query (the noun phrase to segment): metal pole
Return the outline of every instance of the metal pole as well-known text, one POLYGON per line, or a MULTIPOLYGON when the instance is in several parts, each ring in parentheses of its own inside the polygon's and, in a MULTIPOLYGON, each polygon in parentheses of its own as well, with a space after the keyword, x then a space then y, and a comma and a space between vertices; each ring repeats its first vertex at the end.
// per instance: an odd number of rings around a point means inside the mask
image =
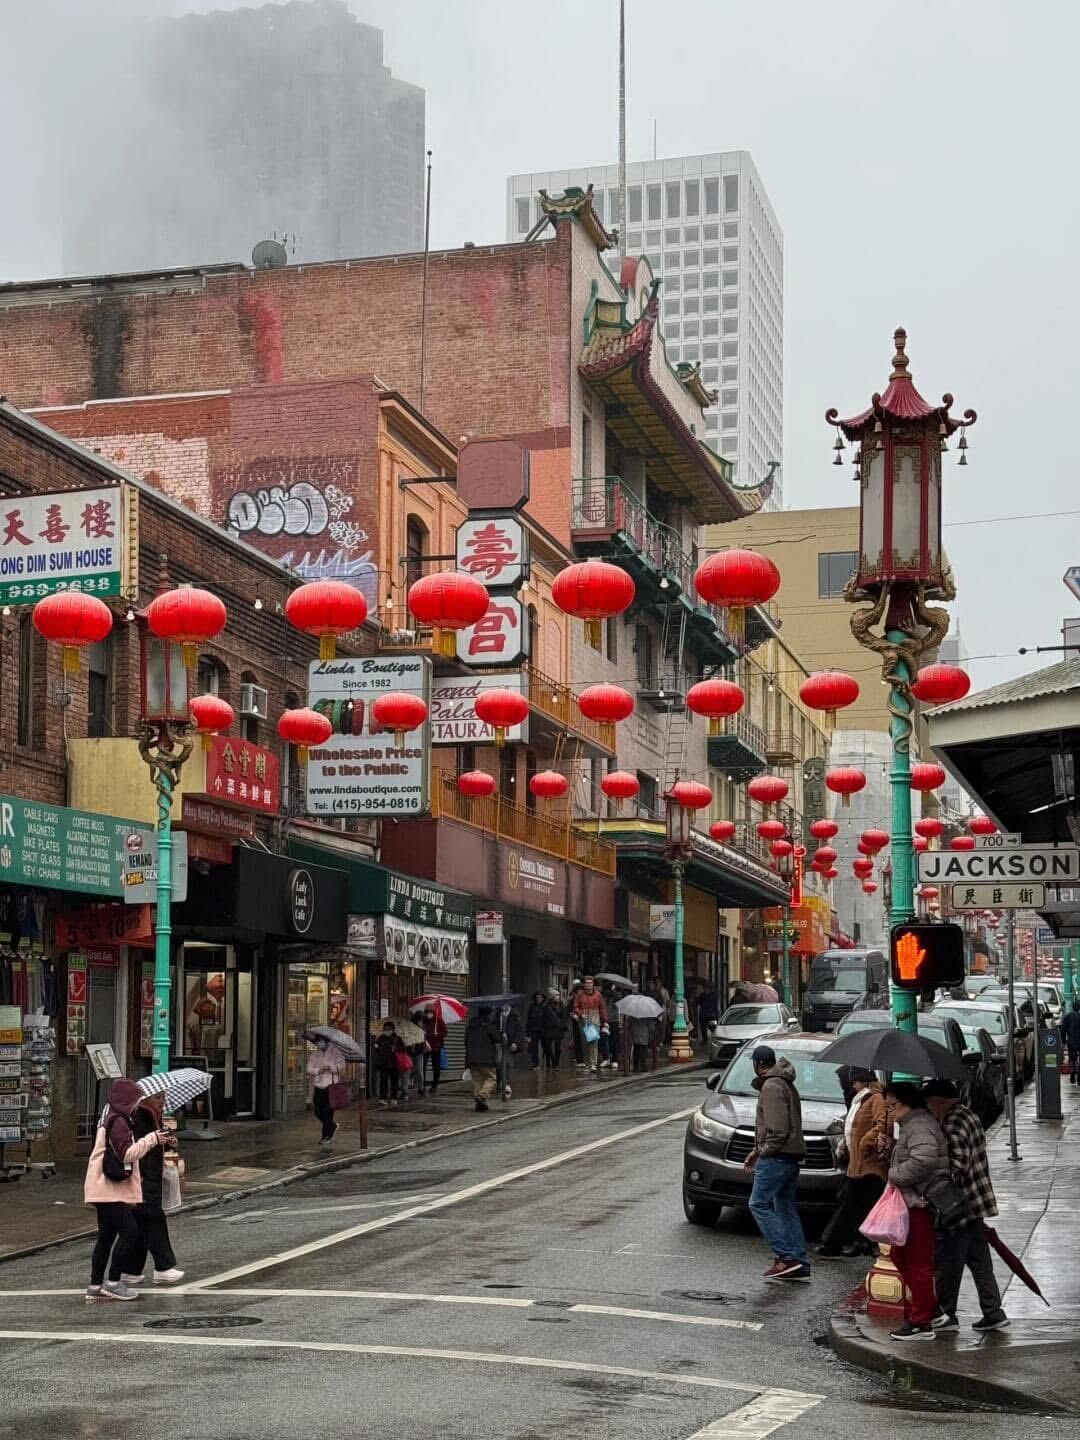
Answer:
POLYGON ((782 968, 781 972, 784 991, 783 1001, 788 1007, 794 1009, 791 975, 791 962, 788 929, 790 910, 789 905, 785 904, 782 908, 782 968))
POLYGON ((1014 1161, 1021 1159, 1018 1151, 1016 1117, 1015 1021, 1015 950, 1014 913, 1009 909, 1007 929, 1008 1043, 1007 1066, 1007 1105, 1010 1159, 1014 1161))
MULTIPOLYGON (((891 844, 893 868, 891 922, 894 926, 914 920, 914 858, 910 777, 910 743, 913 704, 909 694, 898 683, 890 687, 890 732, 892 743, 892 762, 890 776, 892 803, 892 839, 891 844)), ((893 986, 891 1002, 893 1026, 901 1030, 917 1033, 917 993, 893 986)), ((895 668, 898 678, 909 682, 912 678, 909 666, 898 657, 895 668)), ((907 638, 902 631, 888 631, 887 639, 898 646, 907 638)))
POLYGON ((1071 1004, 1073 988, 1073 969, 1072 948, 1065 944, 1062 955, 1062 975, 1063 1013, 1067 1013, 1071 1004))
POLYGON ((627 255, 626 223, 626 95, 625 40, 625 0, 620 0, 619 13, 619 80, 618 123, 619 127, 618 150, 619 239, 621 256, 627 255))
POLYGON ((1036 1090, 1035 1094, 1036 1110, 1036 1119, 1040 1121, 1043 1117, 1042 1088, 1042 1077, 1044 1046, 1038 992, 1039 970, 1039 954, 1036 934, 1032 929, 1031 940, 1032 964, 1033 968, 1032 1007, 1035 1041, 1036 1090))
POLYGON ((673 860, 674 890, 674 987, 675 1015, 672 1031, 672 1041, 669 1053, 670 1058, 675 1061, 687 1061, 693 1058, 689 1038, 686 1011, 684 956, 684 917, 683 880, 684 858, 678 857, 673 860))
POLYGON ((168 1072, 170 1059, 171 977, 172 831, 171 822, 173 777, 163 768, 158 771, 157 782, 158 814, 157 830, 158 842, 158 869, 154 985, 155 1012, 153 1038, 153 1074, 168 1072))

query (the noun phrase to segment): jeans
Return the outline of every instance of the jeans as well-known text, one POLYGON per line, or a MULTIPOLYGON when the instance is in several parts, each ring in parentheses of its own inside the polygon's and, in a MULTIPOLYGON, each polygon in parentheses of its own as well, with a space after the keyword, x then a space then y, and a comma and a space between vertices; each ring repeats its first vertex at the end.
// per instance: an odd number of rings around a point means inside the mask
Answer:
POLYGON ((989 1245, 979 1220, 953 1230, 937 1232, 936 1277, 938 1306, 950 1316, 956 1313, 964 1266, 971 1271, 984 1319, 1001 1311, 1001 1294, 994 1271, 989 1245))
POLYGON ((134 1274, 133 1257, 137 1243, 137 1232, 134 1206, 119 1202, 96 1203, 98 1234, 91 1256, 91 1285, 100 1286, 105 1279, 107 1265, 109 1281, 119 1281, 123 1273, 134 1274))
POLYGON ((175 1268, 176 1258, 170 1242, 167 1217, 162 1211, 139 1206, 135 1212, 137 1232, 134 1246, 130 1255, 130 1269, 124 1272, 133 1275, 142 1274, 148 1254, 153 1257, 155 1269, 158 1273, 175 1268))
POLYGON ((1068 1049, 1068 1060, 1070 1075, 1070 1084, 1076 1084, 1080 1083, 1080 1047, 1075 1048, 1070 1046, 1068 1049))
POLYGON ((432 1091, 437 1089, 441 1075, 441 1063, 442 1053, 441 1049, 430 1051, 424 1055, 422 1061, 421 1075, 426 1081, 426 1075, 429 1062, 430 1063, 432 1074, 430 1085, 432 1091))
POLYGON ((399 1073, 395 1065, 394 1069, 381 1068, 377 1071, 378 1081, 378 1094, 380 1100, 397 1100, 399 1091, 399 1073))
POLYGON ((328 1087, 313 1087, 312 1106, 314 1115, 321 1123, 323 1140, 333 1137, 335 1126, 333 1118, 334 1112, 330 1103, 328 1087))
POLYGON ((935 1230, 930 1212, 924 1207, 909 1209, 909 1235, 907 1243, 901 1247, 890 1247, 890 1257, 900 1274, 911 1297, 905 1296, 905 1318, 913 1324, 924 1326, 930 1325, 936 1308, 935 1277, 935 1230))
POLYGON ((858 1232, 858 1228, 884 1190, 884 1181, 874 1174, 846 1179, 840 1205, 822 1235, 822 1247, 828 1251, 838 1251, 845 1245, 859 1242, 864 1238, 858 1232))
POLYGON ((758 1159, 755 1166, 753 1185, 749 1207, 765 1240, 778 1258, 809 1265, 810 1261, 802 1226, 795 1202, 799 1163, 793 1160, 767 1157, 758 1159))

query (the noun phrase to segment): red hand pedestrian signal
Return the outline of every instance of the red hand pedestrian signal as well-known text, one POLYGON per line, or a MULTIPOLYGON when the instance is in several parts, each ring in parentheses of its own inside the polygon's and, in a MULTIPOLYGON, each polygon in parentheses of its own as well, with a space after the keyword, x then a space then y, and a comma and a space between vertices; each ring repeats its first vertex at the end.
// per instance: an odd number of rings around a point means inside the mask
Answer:
POLYGON ((960 984, 964 976, 964 938, 962 928, 953 924, 913 924, 896 925, 891 934, 891 978, 894 986, 903 990, 931 990, 960 984))
POLYGON ((909 931, 903 934, 899 939, 896 946, 896 965, 900 980, 914 981, 918 979, 922 963, 926 956, 926 952, 916 935, 909 931))

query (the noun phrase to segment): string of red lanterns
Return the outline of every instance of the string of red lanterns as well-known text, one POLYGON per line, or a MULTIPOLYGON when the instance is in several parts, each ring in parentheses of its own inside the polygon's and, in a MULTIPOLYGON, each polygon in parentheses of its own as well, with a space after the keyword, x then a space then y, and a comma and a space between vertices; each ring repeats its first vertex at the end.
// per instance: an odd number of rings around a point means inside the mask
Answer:
POLYGON ((932 791, 944 784, 946 779, 946 774, 943 768, 939 765, 931 763, 917 763, 911 767, 910 784, 912 789, 924 792, 932 791))
POLYGON ((918 835, 928 840, 940 837, 945 829, 942 821, 934 817, 924 817, 915 822, 914 829, 918 835))
POLYGON ((968 822, 968 829, 975 836, 989 836, 997 833, 997 826, 990 818, 984 815, 974 815, 968 822))
POLYGON ((496 789, 496 782, 494 776, 487 772, 480 770, 472 770, 461 773, 457 779, 457 787, 460 793, 470 798, 481 798, 493 796, 496 789))
POLYGON ((218 597, 205 589, 183 585, 157 595, 147 608, 146 619, 152 633, 164 642, 180 644, 185 668, 190 671, 196 668, 199 646, 216 637, 225 627, 227 620, 226 607, 218 597))
POLYGON ((860 792, 866 785, 866 777, 862 770, 854 767, 839 767, 826 772, 825 781, 827 788, 832 792, 841 795, 841 803, 844 808, 849 807, 851 795, 860 792))
POLYGON ((284 711, 278 720, 277 731, 281 739, 297 747, 299 763, 303 765, 307 763, 309 748, 326 742, 333 733, 333 726, 327 717, 309 708, 303 707, 284 711))
POLYGON ((852 704, 859 697, 860 689, 857 681, 849 674, 835 669, 812 673, 800 686, 799 693, 801 699, 809 708, 823 710, 828 722, 835 724, 836 712, 852 704))
POLYGON ((303 584, 289 595, 285 604, 286 619, 298 630, 320 640, 320 660, 333 660, 336 656, 336 641, 338 637, 361 627, 367 619, 368 609, 366 598, 359 589, 342 581, 320 580, 303 584))
POLYGON ((698 595, 705 601, 719 605, 727 611, 729 635, 738 644, 745 634, 745 609, 765 603, 775 595, 781 583, 780 572, 770 559, 752 551, 736 548, 718 552, 708 557, 695 572, 695 585, 698 595))
POLYGON ((736 832, 735 822, 726 819, 716 821, 710 826, 709 833, 711 838, 721 843, 725 843, 731 840, 736 832))
POLYGON ((489 592, 479 580, 466 572, 446 571, 423 576, 410 585, 407 597, 408 609, 420 625, 433 629, 433 645, 436 652, 452 658, 456 652, 456 633, 477 623, 487 613, 490 602, 489 592))
POLYGON ((610 684, 598 684, 586 688, 578 697, 577 702, 580 713, 586 718, 599 723, 616 723, 626 719, 634 712, 635 704, 633 695, 621 687, 610 684))
POLYGON ((192 697, 188 703, 188 711, 197 731, 202 738, 202 748, 208 752, 211 747, 211 737, 229 729, 235 721, 235 713, 232 706, 218 696, 210 694, 203 694, 192 697))
POLYGON ((970 677, 957 667, 942 663, 935 663, 920 669, 911 687, 913 695, 924 704, 935 706, 960 700, 968 694, 971 684, 970 677))
POLYGON ((530 792, 539 799, 549 800, 562 797, 567 793, 569 786, 568 778, 559 772, 548 769, 537 773, 530 778, 529 785, 530 792))
POLYGON ((713 793, 709 786, 700 782, 688 780, 680 780, 673 785, 670 794, 672 800, 686 810, 693 811, 709 807, 713 800, 713 793))
POLYGON ((736 683, 720 678, 711 678, 692 685, 686 697, 686 704, 692 712, 709 718, 709 735, 720 734, 720 720, 737 713, 745 705, 745 693, 736 683))
POLYGON ((635 601, 636 589, 632 576, 617 566, 595 558, 567 566, 556 576, 551 588, 551 599, 564 613, 584 621, 586 642, 594 647, 600 644, 600 623, 624 612, 635 601))
POLYGON ((622 801, 634 798, 640 793, 640 783, 636 775, 626 771, 615 770, 607 773, 600 782, 600 788, 607 798, 615 801, 617 809, 621 809, 622 801))
POLYGON ((373 702, 370 713, 376 724, 384 729, 394 731, 396 745, 403 746, 407 733, 422 726, 428 718, 428 705, 420 696, 407 692, 393 692, 380 696, 373 702))
POLYGON ((104 640, 112 630, 113 616, 107 605, 96 596, 73 591, 65 591, 44 597, 35 604, 32 614, 33 627, 47 640, 63 646, 63 670, 68 673, 76 673, 80 667, 79 656, 82 649, 104 640))
POLYGON ((474 710, 478 719, 494 729, 496 746, 501 749, 505 743, 506 731, 524 722, 529 712, 528 701, 521 693, 505 689, 497 688, 480 692, 474 703, 474 710))

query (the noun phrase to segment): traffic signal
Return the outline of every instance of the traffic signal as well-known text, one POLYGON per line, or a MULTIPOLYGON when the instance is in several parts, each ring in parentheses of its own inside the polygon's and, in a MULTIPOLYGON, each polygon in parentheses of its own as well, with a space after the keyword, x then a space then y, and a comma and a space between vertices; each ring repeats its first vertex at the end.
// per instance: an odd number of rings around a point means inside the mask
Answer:
POLYGON ((964 933, 960 926, 952 924, 925 924, 911 923, 892 927, 890 948, 892 984, 901 990, 926 991, 955 986, 963 981, 965 972, 964 933))

